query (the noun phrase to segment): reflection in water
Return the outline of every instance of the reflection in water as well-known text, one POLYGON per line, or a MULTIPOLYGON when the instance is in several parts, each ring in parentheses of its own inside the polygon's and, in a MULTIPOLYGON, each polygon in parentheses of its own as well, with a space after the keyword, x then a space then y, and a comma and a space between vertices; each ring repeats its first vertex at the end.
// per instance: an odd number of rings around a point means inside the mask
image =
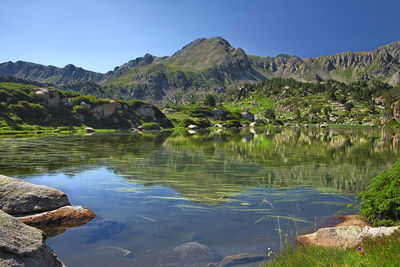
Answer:
POLYGON ((300 233, 331 223, 333 213, 340 211, 348 212, 346 206, 354 201, 354 194, 364 189, 378 172, 391 167, 398 157, 399 139, 395 131, 384 129, 316 129, 275 129, 234 132, 213 132, 193 134, 163 133, 158 135, 106 134, 95 134, 91 136, 64 135, 60 136, 9 138, 0 138, 0 173, 23 178, 30 182, 52 186, 66 192, 73 204, 85 205, 101 217, 84 226, 69 229, 47 241, 68 266, 147 266, 166 249, 186 242, 193 241, 204 243, 223 255, 245 252, 266 253, 266 248, 279 249, 281 237, 275 229, 280 228, 290 240, 300 233))

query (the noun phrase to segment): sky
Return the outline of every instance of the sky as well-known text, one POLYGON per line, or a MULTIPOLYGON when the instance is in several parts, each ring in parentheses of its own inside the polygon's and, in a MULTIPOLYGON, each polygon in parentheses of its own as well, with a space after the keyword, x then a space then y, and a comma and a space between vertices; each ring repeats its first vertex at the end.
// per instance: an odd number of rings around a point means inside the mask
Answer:
POLYGON ((303 58, 337 53, 347 51, 367 51, 394 41, 400 40, 400 0, 140 0, 0 0, 0 62, 23 60, 36 63, 61 67, 70 64, 90 70, 103 73, 114 69, 132 59, 143 56, 147 53, 157 56, 169 56, 197 38, 222 36, 235 48, 241 47, 249 54, 260 56, 275 56, 282 53, 299 56, 303 58))

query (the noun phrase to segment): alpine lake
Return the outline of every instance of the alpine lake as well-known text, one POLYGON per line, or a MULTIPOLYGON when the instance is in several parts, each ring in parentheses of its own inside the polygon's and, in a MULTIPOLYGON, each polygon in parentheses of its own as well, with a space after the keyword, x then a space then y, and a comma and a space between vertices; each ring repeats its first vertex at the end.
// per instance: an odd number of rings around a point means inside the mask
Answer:
POLYGON ((338 222, 332 215, 357 213, 357 209, 347 206, 355 203, 355 195, 367 187, 373 177, 383 170, 391 168, 398 157, 400 149, 398 129, 337 127, 324 129, 316 128, 272 128, 217 132, 212 131, 193 134, 172 132, 130 133, 95 133, 91 135, 21 136, 0 138, 0 173, 33 183, 53 187, 65 192, 73 205, 84 205, 99 216, 86 225, 65 229, 49 229, 47 243, 67 266, 155 266, 162 263, 163 255, 174 247, 187 242, 196 242, 206 245, 222 256, 244 253, 266 254, 279 251, 285 241, 294 241, 297 235, 312 232, 320 227, 331 226, 338 222))

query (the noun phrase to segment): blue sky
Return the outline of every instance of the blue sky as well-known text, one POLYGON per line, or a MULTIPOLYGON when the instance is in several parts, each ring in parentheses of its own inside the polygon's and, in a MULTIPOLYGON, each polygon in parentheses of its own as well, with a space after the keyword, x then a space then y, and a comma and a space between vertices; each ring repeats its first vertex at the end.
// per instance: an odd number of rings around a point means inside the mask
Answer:
POLYGON ((349 50, 360 51, 370 50, 393 41, 400 40, 400 0, 394 0, 263 0, 153 0, 131 1, 123 0, 0 0, 0 62, 21 60, 62 67, 69 63, 94 71, 105 72, 130 60, 148 53, 158 56, 169 56, 190 42, 200 37, 209 37, 220 36, 228 40, 234 48, 241 47, 249 54, 261 56, 274 56, 280 53, 285 53, 302 57, 325 55, 349 50))

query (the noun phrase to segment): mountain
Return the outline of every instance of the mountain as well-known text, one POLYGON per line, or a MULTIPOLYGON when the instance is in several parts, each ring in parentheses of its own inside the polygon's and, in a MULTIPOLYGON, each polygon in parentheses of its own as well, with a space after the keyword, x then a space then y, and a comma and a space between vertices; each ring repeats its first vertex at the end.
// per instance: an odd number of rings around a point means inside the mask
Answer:
POLYGON ((391 84, 399 83, 400 76, 400 41, 391 43, 368 52, 346 52, 333 55, 310 58, 303 58, 282 54, 275 57, 263 57, 248 55, 240 48, 235 49, 224 39, 220 37, 197 39, 184 47, 171 56, 167 57, 158 57, 148 54, 130 61, 104 74, 89 71, 70 65, 60 68, 19 61, 0 64, 0 75, 8 75, 40 82, 53 83, 65 89, 101 96, 116 97, 127 99, 136 98, 159 104, 174 103, 185 103, 200 99, 207 93, 222 94, 229 90, 237 89, 237 85, 248 82, 260 81, 272 78, 280 77, 312 82, 331 79, 347 83, 360 80, 367 80, 376 77, 391 84))

